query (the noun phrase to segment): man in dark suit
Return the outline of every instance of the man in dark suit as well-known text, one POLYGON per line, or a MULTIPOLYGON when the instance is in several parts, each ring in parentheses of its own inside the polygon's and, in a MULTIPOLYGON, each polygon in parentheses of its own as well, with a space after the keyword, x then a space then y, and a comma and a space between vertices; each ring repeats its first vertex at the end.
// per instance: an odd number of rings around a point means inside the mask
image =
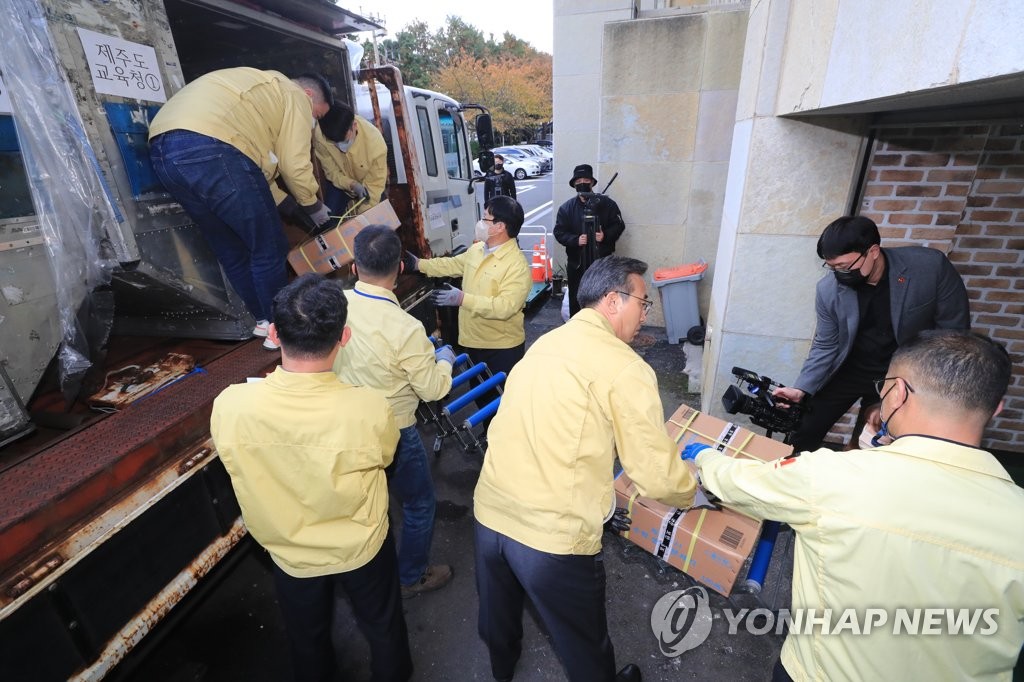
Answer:
POLYGON ((825 228, 817 243, 817 252, 829 274, 817 283, 816 304, 817 323, 810 351, 794 386, 775 389, 774 395, 797 403, 806 398, 804 417, 792 440, 795 452, 817 449, 833 425, 859 398, 868 423, 878 429, 878 397, 871 382, 884 376, 894 351, 922 331, 932 329, 970 329, 969 301, 963 280, 942 252, 917 246, 882 249, 876 223, 863 216, 845 216, 834 221, 825 228))
POLYGON ((566 248, 570 315, 574 315, 581 309, 577 299, 577 292, 581 279, 594 260, 613 254, 615 250, 615 243, 624 232, 625 226, 619 207, 610 197, 595 193, 596 180, 591 166, 587 164, 577 165, 568 184, 577 191, 577 196, 566 201, 558 208, 553 232, 555 239, 566 248), (586 218, 588 211, 594 214, 593 230, 589 229, 586 218))

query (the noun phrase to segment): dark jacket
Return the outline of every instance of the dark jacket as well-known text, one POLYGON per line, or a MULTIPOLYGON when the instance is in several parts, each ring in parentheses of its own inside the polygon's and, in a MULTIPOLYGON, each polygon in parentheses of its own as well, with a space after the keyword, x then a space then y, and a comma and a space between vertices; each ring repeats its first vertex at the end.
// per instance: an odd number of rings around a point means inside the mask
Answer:
MULTIPOLYGON (((967 292, 961 277, 943 253, 931 248, 911 246, 882 249, 887 262, 893 332, 898 345, 904 345, 921 331, 935 329, 970 329, 970 316, 967 292)), ((815 302, 817 321, 810 351, 794 386, 810 394, 817 392, 836 372, 848 356, 858 331, 860 310, 856 289, 840 284, 830 272, 817 283, 815 302)))
POLYGON ((517 198, 516 187, 514 177, 507 171, 503 170, 500 174, 489 172, 485 177, 484 189, 485 193, 485 202, 490 200, 493 196, 509 196, 514 199, 517 198))
MULTIPOLYGON (((567 259, 570 264, 576 264, 580 262, 582 250, 578 243, 578 238, 584 232, 583 223, 584 203, 577 197, 573 197, 561 205, 557 212, 554 230, 555 239, 566 248, 567 259)), ((606 196, 600 196, 595 213, 605 237, 598 244, 598 258, 614 253, 616 240, 624 233, 625 225, 616 202, 606 196)))

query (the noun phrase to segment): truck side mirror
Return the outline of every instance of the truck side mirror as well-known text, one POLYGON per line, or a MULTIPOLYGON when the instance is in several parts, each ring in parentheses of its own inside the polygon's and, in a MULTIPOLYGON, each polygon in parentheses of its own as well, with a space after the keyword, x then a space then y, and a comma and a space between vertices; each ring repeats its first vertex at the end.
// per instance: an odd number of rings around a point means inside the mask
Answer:
POLYGON ((480 151, 478 159, 481 172, 485 174, 489 172, 494 167, 494 154, 490 151, 480 151))
POLYGON ((488 114, 480 114, 475 119, 475 126, 477 139, 481 149, 491 149, 494 145, 494 139, 491 116, 488 114))

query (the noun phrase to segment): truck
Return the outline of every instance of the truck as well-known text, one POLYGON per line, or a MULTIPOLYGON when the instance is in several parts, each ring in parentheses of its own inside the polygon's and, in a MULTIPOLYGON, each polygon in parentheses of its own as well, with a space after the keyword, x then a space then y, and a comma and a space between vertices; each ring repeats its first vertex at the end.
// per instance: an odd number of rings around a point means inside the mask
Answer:
MULTIPOLYGON (((212 401, 225 386, 268 372, 280 359, 251 338, 253 323, 196 227, 155 178, 148 156, 148 125, 162 102, 195 77, 216 69, 245 65, 293 74, 315 71, 328 77, 338 98, 380 126, 389 145, 388 198, 400 218, 402 245, 419 255, 456 253, 468 246, 478 217, 464 105, 441 94, 406 86, 394 66, 353 70, 344 36, 381 27, 326 0, 0 0, 0 313, 0 680, 102 679, 183 601, 228 564, 247 534, 228 479, 208 433, 212 401)), ((400 301, 429 325, 434 315, 426 282, 410 277, 399 282, 400 301)), ((485 136, 490 120, 485 111, 475 119, 485 136)))

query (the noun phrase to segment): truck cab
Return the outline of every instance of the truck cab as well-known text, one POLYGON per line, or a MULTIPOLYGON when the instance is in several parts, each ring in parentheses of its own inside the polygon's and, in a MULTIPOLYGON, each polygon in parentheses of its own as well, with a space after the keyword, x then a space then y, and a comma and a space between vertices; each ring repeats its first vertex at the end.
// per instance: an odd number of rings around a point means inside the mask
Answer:
POLYGON ((394 205, 404 200, 395 196, 397 187, 416 187, 418 209, 409 211, 425 218, 422 230, 431 254, 440 255, 461 252, 472 243, 474 226, 479 217, 478 203, 475 198, 469 141, 461 105, 447 95, 420 88, 402 85, 396 70, 386 68, 363 71, 355 93, 358 114, 375 123, 382 131, 388 145, 389 197, 394 205), (375 90, 371 96, 371 83, 375 90), (399 135, 400 123, 403 135, 399 135))

